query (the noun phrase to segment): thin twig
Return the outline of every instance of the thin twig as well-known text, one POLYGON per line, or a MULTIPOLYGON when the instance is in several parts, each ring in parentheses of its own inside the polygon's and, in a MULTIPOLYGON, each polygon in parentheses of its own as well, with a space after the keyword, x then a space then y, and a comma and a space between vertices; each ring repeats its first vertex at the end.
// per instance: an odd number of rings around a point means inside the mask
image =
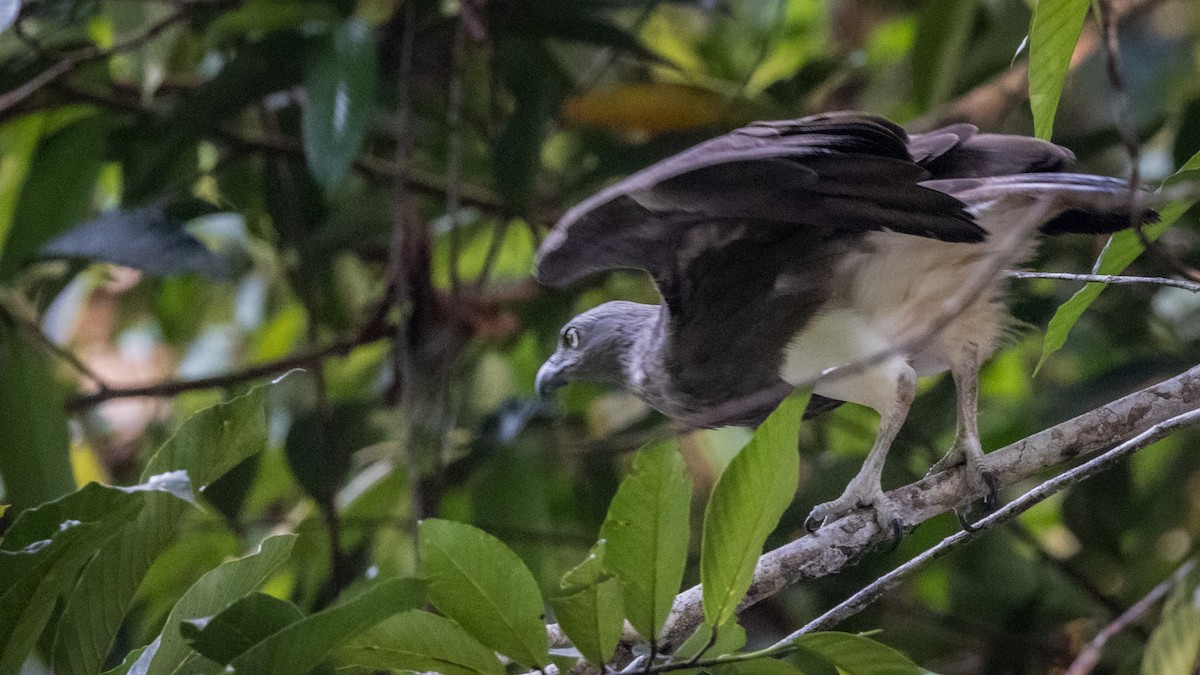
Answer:
POLYGON ((1196 567, 1196 561, 1192 559, 1185 562, 1167 578, 1102 629, 1097 634, 1072 662, 1064 675, 1085 675, 1093 670, 1098 663, 1105 645, 1111 638, 1148 614, 1151 609, 1183 580, 1196 567))
POLYGON ((1194 292, 1200 292, 1200 283, 1192 281, 1161 277, 1064 273, 1009 270, 1005 272, 1009 278, 1020 279, 1048 279, 1120 285, 1148 284, 1179 288, 1194 292))
POLYGON ((63 77, 86 63, 139 48, 160 35, 173 25, 186 18, 190 10, 189 4, 185 3, 179 5, 165 17, 137 36, 115 44, 106 50, 95 47, 87 47, 67 55, 20 86, 0 96, 0 112, 5 111, 23 102, 38 91, 63 77))
POLYGON ((68 411, 76 411, 92 407, 109 399, 140 397, 171 397, 188 391, 229 387, 255 380, 272 377, 299 368, 307 367, 331 357, 346 355, 355 348, 385 338, 392 327, 384 325, 367 331, 354 337, 221 375, 185 380, 166 380, 135 387, 111 387, 92 393, 72 396, 66 400, 65 407, 68 411))

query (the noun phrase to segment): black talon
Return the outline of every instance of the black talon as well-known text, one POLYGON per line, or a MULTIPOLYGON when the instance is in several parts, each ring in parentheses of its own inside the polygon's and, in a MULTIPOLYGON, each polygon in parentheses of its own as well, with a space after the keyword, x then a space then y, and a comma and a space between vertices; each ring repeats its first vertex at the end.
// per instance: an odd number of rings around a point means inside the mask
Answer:
POLYGON ((976 524, 971 522, 968 517, 970 510, 969 506, 964 510, 955 509, 955 513, 960 525, 964 531, 969 533, 978 530, 976 524))
POLYGON ((998 491, 999 487, 997 478, 991 471, 983 471, 980 476, 988 490, 982 499, 983 513, 989 514, 995 511, 999 504, 999 500, 998 491))
POLYGON ((880 552, 886 554, 894 552, 898 549, 903 534, 901 524, 899 519, 893 519, 891 523, 892 527, 892 535, 890 539, 890 543, 887 547, 880 550, 880 552))
POLYGON ((810 514, 804 521, 804 528, 809 534, 813 534, 821 527, 823 523, 815 518, 810 514))

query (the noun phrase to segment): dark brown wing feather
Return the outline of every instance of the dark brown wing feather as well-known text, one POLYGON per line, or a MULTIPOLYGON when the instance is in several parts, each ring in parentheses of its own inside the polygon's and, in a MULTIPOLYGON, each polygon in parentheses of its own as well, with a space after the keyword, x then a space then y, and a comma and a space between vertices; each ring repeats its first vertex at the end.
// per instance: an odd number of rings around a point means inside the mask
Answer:
POLYGON ((1055 172, 1068 170, 1075 162, 1075 155, 1067 148, 1042 140, 1025 136, 979 133, 976 126, 964 123, 953 125, 922 134, 910 135, 907 147, 916 163, 926 169, 937 179, 984 177, 1036 172, 1055 172))
MULTIPOLYGON (((577 205, 562 218, 543 243, 537 267, 538 279, 552 285, 566 285, 592 273, 615 268, 644 268, 662 283, 673 276, 681 263, 672 253, 693 226, 732 220, 742 223, 775 223, 794 226, 783 233, 787 238, 826 237, 835 232, 852 238, 866 231, 884 229, 951 241, 980 241, 986 234, 964 213, 961 203, 946 194, 920 187, 919 182, 933 176, 912 161, 906 144, 908 137, 900 127, 880 118, 854 113, 839 113, 786 121, 753 124, 699 145, 637 173, 577 205)), ((714 245, 722 245, 729 237, 719 236, 714 245)), ((691 237, 691 246, 703 245, 691 237)))

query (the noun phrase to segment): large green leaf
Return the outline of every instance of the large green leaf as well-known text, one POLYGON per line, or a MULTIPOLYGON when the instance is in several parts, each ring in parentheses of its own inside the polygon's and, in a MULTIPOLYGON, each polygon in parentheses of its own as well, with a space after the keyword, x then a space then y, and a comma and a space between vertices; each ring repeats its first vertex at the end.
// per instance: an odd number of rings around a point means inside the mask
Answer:
POLYGON ((92 114, 73 121, 42 140, 30 166, 16 204, 11 226, 0 254, 0 278, 10 277, 24 264, 35 258, 41 245, 84 219, 90 209, 94 190, 103 160, 109 123, 101 116, 92 114))
POLYGON ((75 487, 69 456, 69 437, 61 390, 43 356, 0 311, 0 477, 4 482, 7 500, 19 511, 59 497, 72 491, 75 487))
MULTIPOLYGON (((70 675, 98 673, 138 586, 149 567, 173 537, 175 526, 187 505, 173 498, 152 498, 144 509, 103 546, 84 571, 77 589, 69 598, 59 621, 52 652, 54 672, 70 675)), ((182 470, 188 473, 195 489, 199 490, 251 455, 261 450, 267 441, 264 403, 267 387, 259 387, 245 395, 200 412, 184 423, 148 463, 144 475, 153 475, 182 470)))
MULTIPOLYGON (((1043 366, 1049 357, 1063 347, 1072 329, 1086 310, 1096 300, 1107 284, 1093 282, 1087 284, 1058 308, 1048 324, 1041 355, 1035 369, 1035 373, 1043 366)), ((1119 274, 1145 250, 1138 235, 1130 229, 1113 234, 1093 267, 1093 274, 1114 275, 1119 274)), ((1159 221, 1144 227, 1143 232, 1148 240, 1154 241, 1190 209, 1197 200, 1190 198, 1184 198, 1171 203, 1161 210, 1159 221)), ((1194 180, 1200 169, 1200 153, 1196 153, 1163 185, 1171 185, 1187 180, 1194 180)))
POLYGON ((611 658, 621 637, 623 626, 622 589, 619 579, 604 574, 602 564, 605 553, 605 540, 600 540, 582 563, 565 574, 561 583, 562 593, 549 599, 561 628, 584 657, 594 665, 604 664, 611 658))
POLYGON ((440 611, 456 621, 483 644, 527 666, 538 667, 548 664, 548 643, 543 617, 544 605, 533 576, 515 553, 500 541, 479 529, 463 523, 428 518, 420 523, 418 548, 420 573, 428 581, 430 598, 440 611))
POLYGON ((1200 652, 1200 568, 1196 568, 1175 588, 1164 607, 1160 623, 1151 636, 1146 648, 1141 667, 1142 675, 1192 675, 1200 663, 1198 659, 1200 652))
POLYGON ((1029 91, 1036 136, 1043 139, 1051 139, 1054 119, 1070 62, 1090 4, 1090 0, 1039 0, 1033 12, 1029 37, 1030 58, 1029 63, 1029 91))
POLYGON ((305 153, 309 168, 316 181, 327 189, 337 186, 344 178, 357 156, 366 134, 373 109, 376 86, 376 48, 371 28, 358 19, 350 18, 337 27, 316 46, 310 58, 305 79, 307 103, 303 110, 302 129, 305 153))
POLYGON ((228 664, 267 638, 304 619, 304 614, 297 606, 287 601, 259 592, 254 592, 239 599, 214 616, 184 621, 178 626, 179 633, 192 649, 204 657, 216 663, 228 664))
POLYGON ((157 480, 139 486, 116 488, 90 483, 78 491, 21 513, 0 542, 0 673, 15 673, 34 646, 55 605, 55 599, 74 585, 77 571, 96 550, 117 532, 121 525, 143 508, 151 493, 164 492, 173 494, 177 484, 170 480, 157 480))
POLYGON ((453 621, 427 612, 412 611, 387 619, 341 650, 337 659, 339 663, 363 666, 381 670, 407 670, 420 672, 429 671, 450 675, 502 675, 505 671, 493 651, 485 647, 453 621))
POLYGON ((620 579, 623 587, 625 612, 634 628, 645 637, 652 638, 661 630, 681 583, 687 559, 689 531, 689 512, 692 484, 685 471, 683 460, 672 444, 663 442, 642 449, 634 459, 632 474, 623 481, 610 505, 600 536, 606 543, 603 568, 620 579))
POLYGON ((862 636, 836 632, 823 632, 801 636, 794 644, 831 662, 845 675, 923 675, 924 671, 902 654, 883 644, 862 636))
POLYGON ((4 249, 6 240, 14 219, 14 212, 34 155, 43 131, 45 117, 44 113, 34 113, 20 118, 0 128, 0 155, 3 159, 0 165, 0 254, 4 249))
POLYGON ((719 629, 734 616, 738 604, 749 588, 756 563, 767 537, 774 529, 798 488, 799 470, 797 446, 800 423, 809 395, 796 393, 784 400, 759 428, 752 439, 730 463, 716 483, 706 509, 701 550, 700 570, 703 607, 707 623, 719 629))
POLYGON ((162 632, 142 653, 129 669, 130 674, 169 675, 189 656, 190 650, 183 641, 178 628, 181 622, 213 615, 243 596, 260 587, 288 558, 296 539, 295 535, 279 535, 265 539, 255 552, 242 558, 229 561, 208 572, 192 585, 176 603, 167 618, 162 632))
POLYGON ((420 580, 408 578, 396 578, 375 583, 352 598, 294 623, 266 638, 229 663, 234 672, 268 675, 289 675, 308 672, 320 664, 336 649, 386 618, 416 608, 424 600, 425 586, 420 580))

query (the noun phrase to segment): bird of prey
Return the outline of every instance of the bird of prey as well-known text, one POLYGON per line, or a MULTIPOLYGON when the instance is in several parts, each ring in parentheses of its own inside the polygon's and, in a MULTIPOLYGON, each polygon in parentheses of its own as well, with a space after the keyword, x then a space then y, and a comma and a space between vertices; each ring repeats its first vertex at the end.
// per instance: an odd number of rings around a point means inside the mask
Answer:
POLYGON ((995 496, 995 479, 985 468, 976 422, 978 369, 1014 323, 1003 302, 1004 269, 1030 256, 1038 234, 1111 232, 1130 225, 1128 183, 1118 179, 1062 172, 1075 161, 1069 149, 1029 137, 980 133, 975 126, 961 123, 914 136, 883 118, 844 111, 792 120, 755 123, 703 143, 631 175, 570 209, 549 233, 539 251, 535 274, 540 282, 560 288, 605 269, 634 268, 650 273, 663 299, 662 305, 610 301, 575 317, 562 329, 557 349, 538 371, 535 388, 544 396, 571 380, 589 380, 623 387, 666 415, 695 427, 758 424, 794 386, 814 386, 810 413, 853 401, 880 414, 877 436, 862 468, 838 499, 814 507, 807 522, 811 529, 860 507, 872 507, 881 530, 900 535, 896 508, 882 492, 880 480, 886 454, 913 401, 917 377, 951 371, 957 392, 957 434, 952 449, 931 471, 966 463, 969 494, 995 496))

